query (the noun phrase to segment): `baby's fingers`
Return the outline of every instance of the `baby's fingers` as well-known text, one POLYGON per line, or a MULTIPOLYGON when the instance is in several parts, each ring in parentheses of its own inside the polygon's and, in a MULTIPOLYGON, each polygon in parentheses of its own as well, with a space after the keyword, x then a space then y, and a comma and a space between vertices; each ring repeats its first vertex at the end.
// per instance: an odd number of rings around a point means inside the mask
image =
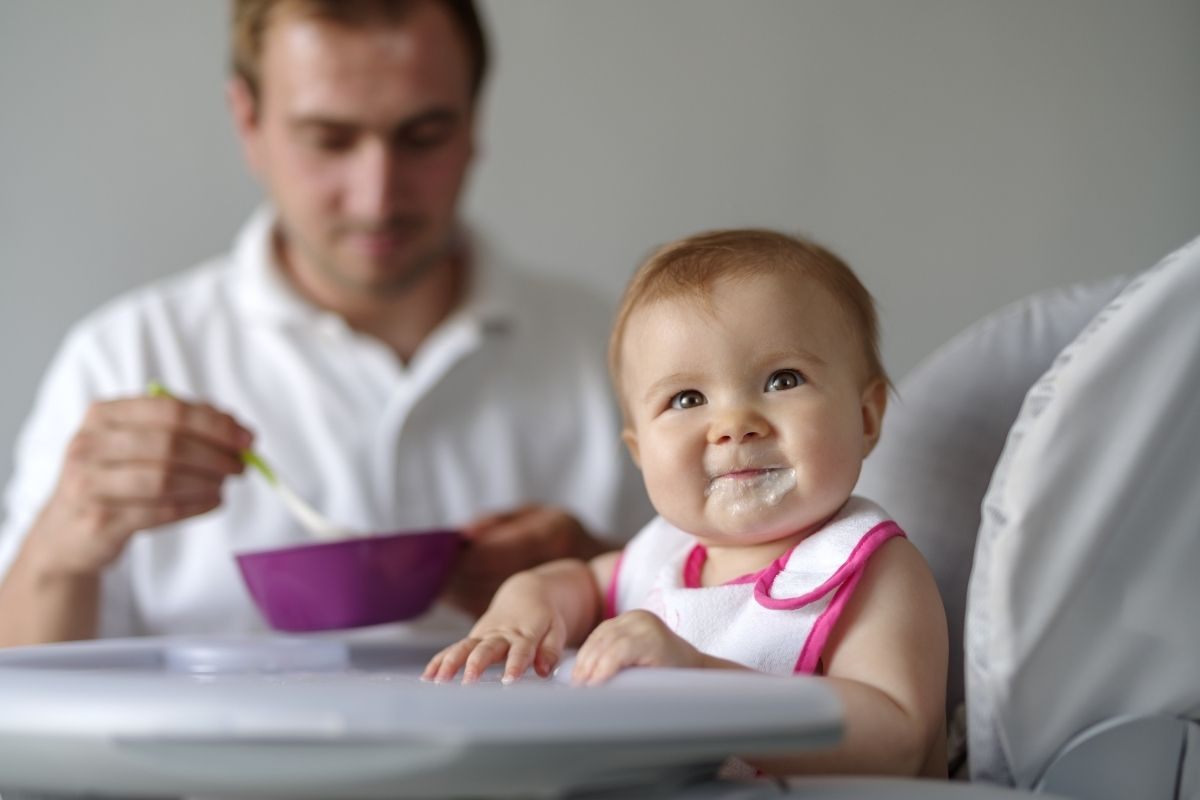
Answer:
POLYGON ((582 645, 577 655, 571 678, 573 685, 597 685, 606 681, 612 677, 624 666, 631 663, 625 654, 626 648, 621 638, 605 635, 607 631, 599 629, 582 645))
POLYGON ((542 677, 549 677, 560 662, 562 654, 562 646, 553 644, 545 640, 538 648, 533 666, 538 675, 542 677))
POLYGON ((479 641, 467 658, 463 672, 463 684, 477 682, 488 667, 503 660, 509 652, 511 646, 508 640, 498 636, 492 636, 479 641))
POLYGON ((511 683, 517 680, 534 664, 536 653, 535 643, 529 639, 518 638, 510 641, 508 654, 502 678, 503 683, 511 683))
POLYGON ((422 680, 432 680, 438 682, 445 682, 453 679, 472 651, 479 643, 479 639, 466 638, 444 649, 435 655, 427 665, 422 675, 422 680))

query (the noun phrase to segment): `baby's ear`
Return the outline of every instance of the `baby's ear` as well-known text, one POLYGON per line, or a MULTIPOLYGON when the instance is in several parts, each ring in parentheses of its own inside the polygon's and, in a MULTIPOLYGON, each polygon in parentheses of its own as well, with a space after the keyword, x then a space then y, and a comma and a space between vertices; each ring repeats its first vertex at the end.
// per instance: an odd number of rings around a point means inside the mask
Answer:
POLYGON ((635 465, 640 469, 640 456, 637 437, 635 432, 631 428, 627 427, 622 430, 621 438, 626 446, 635 465))
POLYGON ((861 403, 864 442, 863 457, 869 455, 878 441, 882 431, 882 422, 887 403, 888 393, 888 382, 882 378, 874 378, 863 391, 861 403))

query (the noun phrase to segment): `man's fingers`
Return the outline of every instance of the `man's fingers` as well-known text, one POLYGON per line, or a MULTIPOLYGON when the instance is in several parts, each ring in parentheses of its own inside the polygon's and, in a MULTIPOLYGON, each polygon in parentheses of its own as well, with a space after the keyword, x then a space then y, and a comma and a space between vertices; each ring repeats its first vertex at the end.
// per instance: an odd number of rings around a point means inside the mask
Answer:
POLYGON ((469 582, 498 583, 508 576, 541 563, 547 559, 538 558, 530 543, 524 541, 518 537, 489 536, 484 539, 472 542, 462 550, 456 569, 462 579, 469 582))
POLYGON ((498 576, 502 578, 564 555, 553 546, 555 530, 550 525, 554 517, 548 509, 537 508, 514 513, 504 520, 493 525, 475 537, 464 551, 460 560, 459 569, 464 576, 498 576))
POLYGON ((206 513, 220 505, 222 483, 228 475, 242 471, 238 451, 251 441, 250 434, 228 415, 207 406, 184 403, 173 399, 139 397, 93 404, 68 447, 58 486, 39 519, 47 521, 38 536, 50 537, 61 563, 72 572, 94 572, 115 560, 134 533, 206 513))
POLYGON ((202 514, 215 509, 220 505, 222 498, 218 495, 213 497, 197 498, 187 498, 170 501, 163 501, 150 504, 124 504, 117 507, 114 513, 121 520, 115 527, 121 530, 139 531, 164 525, 202 514))
POLYGON ((167 502, 200 502, 219 497, 223 476, 137 463, 128 463, 119 465, 97 466, 74 472, 68 478, 71 490, 82 500, 112 503, 152 502, 161 500, 167 502))
POLYGON ((204 440, 213 445, 236 453, 252 443, 253 435, 229 415, 205 404, 195 404, 164 397, 134 397, 92 404, 83 427, 149 427, 178 432, 204 440))
POLYGON ((466 612, 472 616, 477 618, 484 615, 499 583, 490 582, 485 585, 480 580, 471 579, 456 569, 451 575, 442 595, 443 601, 466 612))
POLYGON ((529 513, 534 506, 526 506, 519 508, 488 514, 474 520, 463 527, 461 531, 466 538, 475 539, 493 533, 494 529, 516 520, 529 513))
POLYGON ((157 429, 114 428, 97 432, 85 431, 80 434, 75 453, 79 457, 109 464, 132 461, 161 463, 222 477, 242 472, 245 465, 236 453, 213 445, 210 441, 193 436, 157 429))

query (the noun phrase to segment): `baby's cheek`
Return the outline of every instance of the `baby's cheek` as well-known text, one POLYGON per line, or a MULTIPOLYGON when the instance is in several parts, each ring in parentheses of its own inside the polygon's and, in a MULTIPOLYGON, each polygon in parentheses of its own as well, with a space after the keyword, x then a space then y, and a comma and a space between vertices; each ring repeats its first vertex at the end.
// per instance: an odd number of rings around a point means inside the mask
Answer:
POLYGON ((653 459, 643 459, 643 479, 652 502, 661 513, 660 504, 672 505, 682 499, 684 487, 683 465, 664 457, 664 453, 658 453, 653 459))

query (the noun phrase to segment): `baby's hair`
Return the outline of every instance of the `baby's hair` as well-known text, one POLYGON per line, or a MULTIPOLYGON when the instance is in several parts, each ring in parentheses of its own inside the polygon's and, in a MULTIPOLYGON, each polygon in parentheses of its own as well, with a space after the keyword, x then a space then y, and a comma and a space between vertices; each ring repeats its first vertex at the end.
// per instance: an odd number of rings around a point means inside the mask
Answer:
POLYGON ((659 301, 681 297, 693 297, 706 306, 710 304, 712 288, 719 279, 742 278, 773 274, 790 273, 816 280, 838 300, 850 326, 860 338, 868 380, 888 380, 879 351, 879 326, 873 298, 849 266, 834 253, 810 240, 765 229, 730 229, 704 232, 669 243, 655 250, 635 273, 623 294, 609 342, 609 368, 618 396, 623 399, 621 380, 622 345, 629 319, 636 310, 659 301))

